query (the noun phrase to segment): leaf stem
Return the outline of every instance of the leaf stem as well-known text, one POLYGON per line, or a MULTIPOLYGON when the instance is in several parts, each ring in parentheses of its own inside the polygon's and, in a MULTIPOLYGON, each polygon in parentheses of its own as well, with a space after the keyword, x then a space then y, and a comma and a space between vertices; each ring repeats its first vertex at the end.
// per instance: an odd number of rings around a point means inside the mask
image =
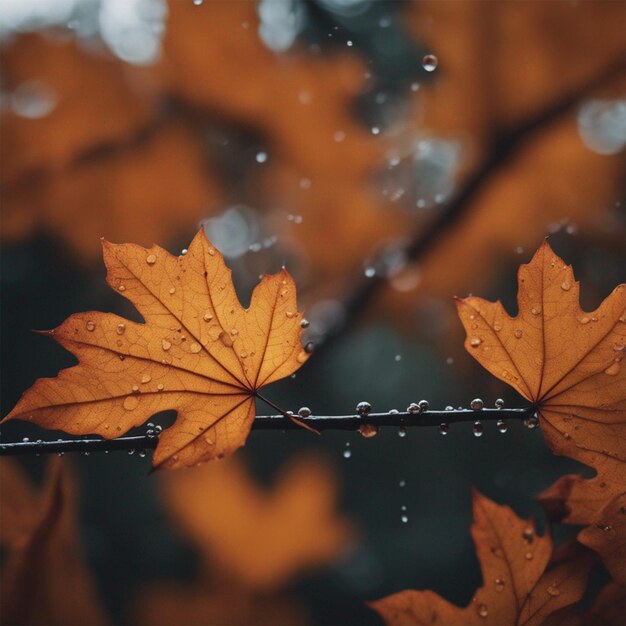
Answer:
MULTIPOLYGON (((473 410, 469 409, 441 410, 427 410, 420 413, 398 412, 372 413, 366 416, 350 415, 312 415, 305 418, 285 419, 294 417, 277 407, 267 399, 259 398, 279 411, 279 415, 256 416, 253 425, 254 430, 297 430, 304 426, 316 431, 329 430, 357 431, 360 426, 368 424, 383 427, 410 428, 417 427, 429 427, 455 423, 480 421, 489 422, 500 420, 522 420, 531 416, 534 411, 533 407, 473 410)), ((121 437, 113 439, 85 438, 65 440, 8 442, 0 443, 0 456, 54 454, 63 454, 67 452, 77 452, 81 453, 141 450, 155 449, 158 443, 158 436, 154 435, 121 437)))

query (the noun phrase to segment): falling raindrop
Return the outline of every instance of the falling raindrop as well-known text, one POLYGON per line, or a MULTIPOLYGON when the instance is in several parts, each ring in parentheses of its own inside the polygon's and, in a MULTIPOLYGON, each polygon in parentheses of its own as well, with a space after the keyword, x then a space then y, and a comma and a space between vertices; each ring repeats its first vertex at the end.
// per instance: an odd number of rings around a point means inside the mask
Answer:
POLYGON ((484 429, 482 423, 479 421, 475 421, 473 425, 473 433, 475 437, 481 437, 483 434, 484 429))
POLYGON ((438 64, 438 58, 433 54, 428 54, 423 57, 422 62, 422 67, 428 72, 433 72, 437 68, 438 64))
POLYGON ((400 520, 401 518, 401 522, 406 524, 407 522, 408 524, 408 516, 406 514, 402 514, 400 520))
POLYGON ((367 278, 371 278, 376 275, 376 271, 374 267, 370 266, 369 266, 364 269, 364 274, 367 278))
POLYGON ((371 128, 371 133, 374 135, 379 135, 380 133, 380 128, 376 126, 375 126, 371 128))
POLYGON ((261 151, 257 153, 255 158, 256 158, 257 163, 261 164, 266 162, 268 158, 267 152, 261 151))
POLYGON ((398 435, 401 439, 402 438, 406 437, 407 433, 407 429, 404 427, 400 427, 398 431, 398 435))
POLYGON ((402 359, 402 355, 398 354, 397 353, 394 357, 395 362, 400 362, 402 359))
POLYGON ((449 433, 449 424, 447 423, 441 423, 439 427, 439 430, 440 434, 445 436, 446 435, 449 433))
POLYGON ((406 480, 402 479, 401 479, 398 484, 400 488, 404 488, 406 485, 406 480))
POLYGON ((507 423, 503 420, 498 420, 496 425, 499 432, 503 434, 507 432, 508 428, 507 423))
POLYGON ((350 444, 348 441, 346 444, 346 447, 343 452, 343 457, 347 459, 351 458, 352 454, 351 450, 350 449, 350 444))

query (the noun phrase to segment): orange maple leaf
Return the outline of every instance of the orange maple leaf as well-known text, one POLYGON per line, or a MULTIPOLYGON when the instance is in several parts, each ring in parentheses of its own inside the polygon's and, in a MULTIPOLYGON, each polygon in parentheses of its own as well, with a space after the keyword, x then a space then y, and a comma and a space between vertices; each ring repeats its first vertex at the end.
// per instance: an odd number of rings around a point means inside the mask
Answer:
POLYGON ((262 490, 237 458, 206 466, 193 472, 169 473, 162 478, 169 513, 177 524, 194 543, 208 562, 218 566, 220 572, 247 589, 267 591, 277 589, 300 572, 332 561, 352 535, 352 526, 338 514, 336 478, 330 467, 320 459, 306 457, 296 459, 282 468, 272 490, 262 490), (210 500, 205 497, 206 492, 213 494, 210 500))
POLYGON ((154 467, 169 468, 188 466, 228 455, 244 444, 255 416, 255 400, 261 387, 294 373, 309 357, 301 345, 301 314, 297 311, 295 282, 285 268, 273 276, 264 276, 253 292, 250 307, 244 310, 237 297, 229 271, 219 251, 212 246, 201 229, 192 242, 186 255, 177 258, 158 246, 147 249, 137 245, 103 243, 108 284, 133 303, 146 322, 138 324, 109 313, 92 312, 73 315, 49 334, 79 359, 79 365, 62 371, 56 378, 40 379, 26 392, 5 420, 16 418, 75 434, 95 433, 106 438, 116 437, 139 425, 157 412, 173 409, 177 411, 176 423, 162 434, 154 456, 154 467))
POLYGON ((60 460, 54 460, 49 466, 45 487, 38 493, 15 462, 4 459, 0 463, 0 504, 1 516, 0 541, 6 550, 1 576, 0 619, 1 624, 35 624, 94 625, 107 623, 96 593, 94 582, 85 566, 76 541, 77 536, 73 481, 60 460))
POLYGON ((509 507, 498 505, 475 491, 473 495, 474 523, 471 530, 481 568, 484 584, 476 593, 467 607, 461 608, 451 604, 433 592, 406 590, 370 603, 369 606, 378 612, 387 624, 419 624, 471 626, 475 624, 494 625, 510 624, 527 625, 542 624, 550 614, 579 600, 585 590, 587 577, 594 560, 592 553, 579 551, 575 558, 549 567, 553 543, 548 535, 538 536, 532 522, 518 518, 509 507))
MULTIPOLYGON (((626 368, 621 364, 625 351, 626 329, 626 287, 620 284, 594 312, 584 312, 579 306, 579 284, 575 280, 571 266, 567 266, 544 241, 529 264, 521 266, 519 271, 518 316, 510 317, 499 301, 494 303, 475 297, 457 300, 458 313, 467 333, 465 347, 472 356, 491 373, 513 387, 536 407, 546 442, 554 453, 570 457, 595 468, 598 475, 590 480, 581 480, 571 484, 571 506, 597 512, 623 491, 626 483, 626 368)), ((575 511, 581 521, 590 521, 590 512, 575 511)))
POLYGON ((626 482, 626 371, 621 362, 624 356, 626 332, 626 288, 620 284, 595 311, 587 313, 579 306, 579 288, 572 271, 544 242, 528 265, 522 265, 519 271, 518 316, 511 318, 499 302, 493 303, 473 297, 457 301, 460 318, 467 332, 465 347, 488 371, 512 386, 536 407, 547 444, 554 453, 571 457, 595 468, 598 475, 588 480, 572 475, 563 477, 539 497, 551 516, 573 523, 594 525, 579 534, 579 540, 598 551, 613 574, 623 581, 624 550, 615 548, 624 532, 626 509, 617 502, 623 500, 626 482))

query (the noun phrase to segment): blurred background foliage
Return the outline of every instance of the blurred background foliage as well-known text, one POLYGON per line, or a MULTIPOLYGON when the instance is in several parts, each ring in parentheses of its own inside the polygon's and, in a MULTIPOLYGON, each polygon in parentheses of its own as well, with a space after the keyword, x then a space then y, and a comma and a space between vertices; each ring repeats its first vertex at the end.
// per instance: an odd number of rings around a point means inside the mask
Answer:
MULTIPOLYGON (((2 414, 6 414, 32 381, 73 363, 61 348, 28 330, 54 327, 72 312, 94 309, 138 318, 104 283, 99 239, 162 245, 179 254, 200 226, 226 256, 243 302, 260 276, 285 264, 298 281, 300 304, 311 323, 307 333, 319 350, 295 378, 276 384, 270 396, 286 410, 308 405, 317 413, 347 413, 365 399, 377 410, 400 409, 425 396, 434 407, 466 405, 476 395, 518 406, 522 401, 465 355, 451 297, 472 292, 501 300, 515 312, 516 269, 549 233, 554 249, 574 265, 586 309, 595 306, 623 276, 626 4, 612 1, 478 2, 339 0, 1 0, 0 7, 2 414)), ((480 440, 459 424, 444 438, 431 429, 414 430, 402 439, 389 430, 368 441, 355 434, 254 432, 234 462, 165 475, 148 475, 149 457, 119 453, 71 459, 80 509, 80 544, 110 623, 165 624, 378 623, 362 601, 406 588, 430 588, 457 603, 466 603, 481 579, 469 535, 471 485, 522 514, 542 516, 532 497, 565 471, 588 471, 547 451, 539 434, 514 424, 505 436, 488 427, 480 440)), ((12 422, 2 428, 2 440, 61 436, 12 422)), ((94 624, 102 620, 99 604, 69 578, 59 594, 94 607, 94 624)), ((22 465, 37 482, 43 460, 34 458, 22 465)))

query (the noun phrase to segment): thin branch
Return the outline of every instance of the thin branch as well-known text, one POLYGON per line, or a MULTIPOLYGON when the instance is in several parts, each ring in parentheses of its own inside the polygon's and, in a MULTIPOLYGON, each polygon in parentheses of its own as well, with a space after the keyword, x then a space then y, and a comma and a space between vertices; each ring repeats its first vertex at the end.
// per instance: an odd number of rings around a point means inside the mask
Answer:
MULTIPOLYGON (((496 130, 491 146, 484 160, 472 174, 468 176, 451 199, 430 223, 416 231, 404 250, 407 260, 420 261, 439 242, 441 234, 461 220, 468 212, 477 196, 481 193, 493 176, 512 160, 534 137, 558 120, 583 100, 608 83, 623 75, 626 64, 621 54, 591 80, 571 91, 512 128, 496 130)), ((325 350, 349 329, 354 327, 356 319, 365 311, 380 289, 386 282, 386 276, 377 274, 368 278, 359 275, 351 284, 355 286, 344 301, 344 315, 320 337, 316 340, 316 353, 325 350)))
MULTIPOLYGON (((469 409, 443 410, 423 410, 419 412, 401 412, 371 413, 365 416, 353 415, 317 416, 298 417, 299 421, 316 431, 331 430, 356 431, 364 425, 402 428, 439 426, 462 422, 487 422, 528 419, 534 412, 533 406, 523 408, 510 408, 473 410, 469 409)), ((61 454, 68 452, 90 453, 95 452, 106 452, 123 450, 144 451, 156 448, 158 441, 158 434, 152 429, 150 434, 109 439, 95 438, 84 438, 68 440, 42 441, 43 440, 0 443, 0 456, 20 455, 61 454)), ((303 428, 299 423, 285 419, 288 415, 278 415, 256 416, 253 425, 254 430, 297 430, 303 428)))

